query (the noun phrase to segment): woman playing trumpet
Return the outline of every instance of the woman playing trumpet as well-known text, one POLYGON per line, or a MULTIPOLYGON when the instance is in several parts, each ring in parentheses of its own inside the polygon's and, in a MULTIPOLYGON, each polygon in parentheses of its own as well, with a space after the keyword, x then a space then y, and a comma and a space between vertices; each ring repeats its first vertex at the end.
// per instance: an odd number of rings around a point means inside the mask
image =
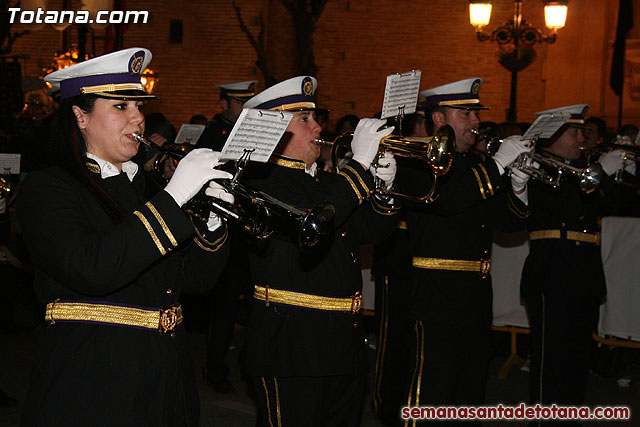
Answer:
MULTIPOLYGON (((213 214, 207 223, 195 227, 180 207, 213 178, 230 177, 227 173, 213 169, 218 163, 218 154, 206 149, 192 151, 179 165, 167 186, 149 199, 143 198, 147 183, 140 167, 130 161, 140 147, 131 135, 144 132, 144 117, 140 110, 143 100, 154 97, 144 92, 139 76, 152 58, 148 49, 132 48, 99 57, 47 75, 45 80, 61 88, 62 101, 53 129, 54 166, 30 174, 24 181, 18 201, 18 214, 26 244, 39 271, 36 277, 36 293, 46 308, 46 325, 40 331, 31 387, 24 408, 23 425, 154 425, 163 426, 198 425, 199 407, 192 368, 186 350, 180 295, 187 286, 204 288, 214 283, 227 258, 226 225, 213 214)), ((230 200, 228 195, 213 184, 206 194, 230 200)))

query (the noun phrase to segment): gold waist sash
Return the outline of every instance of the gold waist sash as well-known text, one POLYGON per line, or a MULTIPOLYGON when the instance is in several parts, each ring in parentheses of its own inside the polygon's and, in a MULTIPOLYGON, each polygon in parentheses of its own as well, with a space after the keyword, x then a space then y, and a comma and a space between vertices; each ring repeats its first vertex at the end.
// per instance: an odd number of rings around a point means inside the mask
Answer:
MULTIPOLYGON (((577 241, 599 245, 600 243, 600 233, 589 233, 573 231, 566 231, 566 239, 569 240, 577 241)), ((529 233, 529 239, 533 241, 534 240, 547 239, 562 239, 562 234, 561 230, 557 229, 553 229, 551 230, 541 230, 533 231, 529 233)))
POLYGON ((329 311, 345 311, 354 314, 358 312, 361 308, 362 302, 362 295, 358 291, 354 296, 346 298, 338 298, 321 296, 290 291, 282 290, 266 287, 256 285, 254 289, 254 298, 265 302, 266 307, 272 302, 313 309, 329 311))
POLYGON ((482 273, 484 277, 489 273, 491 264, 491 259, 478 261, 460 260, 435 258, 413 257, 413 266, 417 268, 436 270, 455 271, 478 272, 482 273))
POLYGON ((122 306, 108 303, 78 302, 68 302, 56 301, 46 305, 45 321, 51 324, 58 322, 73 322, 114 325, 154 330, 164 333, 172 332, 178 324, 183 321, 181 305, 173 305, 165 309, 122 306))

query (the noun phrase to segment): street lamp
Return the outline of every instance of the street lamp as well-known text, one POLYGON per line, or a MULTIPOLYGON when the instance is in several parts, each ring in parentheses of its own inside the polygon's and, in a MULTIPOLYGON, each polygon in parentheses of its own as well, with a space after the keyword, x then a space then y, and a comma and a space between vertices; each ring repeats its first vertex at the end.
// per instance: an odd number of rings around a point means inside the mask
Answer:
POLYGON ((482 42, 488 40, 497 42, 499 46, 498 60, 501 65, 511 72, 511 80, 510 103, 507 111, 506 120, 510 122, 517 122, 516 102, 517 90, 517 73, 531 64, 536 56, 534 45, 543 42, 552 43, 556 41, 557 31, 565 26, 568 7, 568 0, 554 0, 544 1, 545 23, 550 32, 546 35, 523 19, 521 11, 522 0, 514 0, 515 9, 513 18, 494 30, 491 34, 484 33, 482 28, 489 24, 492 7, 491 1, 469 0, 469 11, 470 23, 475 27, 478 40, 482 42))

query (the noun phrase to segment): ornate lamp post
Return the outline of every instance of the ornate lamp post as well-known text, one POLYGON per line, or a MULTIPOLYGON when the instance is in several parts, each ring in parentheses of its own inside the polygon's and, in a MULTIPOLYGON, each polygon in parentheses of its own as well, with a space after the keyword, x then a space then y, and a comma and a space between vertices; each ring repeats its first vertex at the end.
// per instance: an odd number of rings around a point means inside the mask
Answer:
POLYGON ((521 11, 522 0, 514 0, 515 9, 513 18, 502 25, 489 34, 483 32, 482 30, 490 21, 492 5, 491 1, 469 0, 469 11, 470 23, 475 27, 478 40, 482 42, 489 40, 497 42, 499 46, 498 60, 501 65, 511 72, 510 104, 505 119, 510 122, 517 122, 516 100, 517 96, 517 74, 532 63, 536 56, 534 45, 542 42, 553 43, 557 36, 557 30, 565 26, 568 7, 568 0, 544 1, 545 23, 550 32, 546 35, 523 19, 521 11))

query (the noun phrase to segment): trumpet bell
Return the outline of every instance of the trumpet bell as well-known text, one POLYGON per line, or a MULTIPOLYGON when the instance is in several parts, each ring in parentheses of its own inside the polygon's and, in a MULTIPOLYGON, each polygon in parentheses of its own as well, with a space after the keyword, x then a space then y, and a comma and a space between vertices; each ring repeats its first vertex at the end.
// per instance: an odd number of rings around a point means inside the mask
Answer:
POLYGON ((299 229, 298 238, 299 247, 304 248, 311 248, 321 241, 321 238, 328 235, 331 231, 333 227, 333 220, 335 216, 335 207, 331 202, 325 201, 320 203, 313 208, 309 212, 302 221, 299 229))
POLYGON ((596 190, 600 185, 602 181, 604 176, 604 172, 600 164, 594 163, 585 168, 582 172, 580 176, 580 180, 579 187, 584 193, 588 194, 596 190))
POLYGON ((0 177, 0 198, 9 198, 9 196, 12 190, 12 185, 10 181, 1 176, 0 177))
MULTIPOLYGON (((420 203, 424 202, 429 203, 435 200, 435 195, 438 177, 446 174, 452 167, 455 150, 455 133, 451 125, 444 125, 433 137, 403 137, 395 135, 386 136, 380 141, 378 157, 387 152, 399 157, 418 159, 428 164, 434 176, 433 184, 428 194, 421 197, 416 197, 394 192, 381 188, 375 190, 390 196, 400 197, 420 203)), ((331 157, 333 166, 336 170, 340 170, 340 158, 339 153, 344 150, 344 146, 350 145, 353 138, 353 132, 348 132, 338 136, 332 145, 331 157)))

